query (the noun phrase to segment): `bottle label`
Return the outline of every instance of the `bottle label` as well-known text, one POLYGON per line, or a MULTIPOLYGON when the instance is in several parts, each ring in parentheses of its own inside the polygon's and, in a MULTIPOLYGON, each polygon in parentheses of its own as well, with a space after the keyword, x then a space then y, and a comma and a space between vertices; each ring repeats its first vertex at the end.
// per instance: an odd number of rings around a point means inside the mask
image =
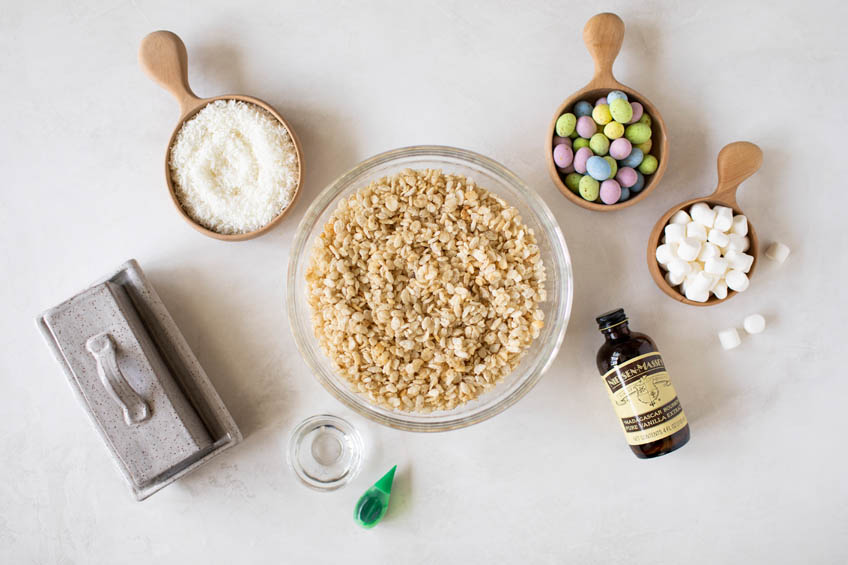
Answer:
POLYGON ((686 426, 687 421, 661 356, 658 352, 651 352, 631 359, 609 370, 603 377, 606 383, 611 401, 630 445, 642 445, 665 438, 686 426))

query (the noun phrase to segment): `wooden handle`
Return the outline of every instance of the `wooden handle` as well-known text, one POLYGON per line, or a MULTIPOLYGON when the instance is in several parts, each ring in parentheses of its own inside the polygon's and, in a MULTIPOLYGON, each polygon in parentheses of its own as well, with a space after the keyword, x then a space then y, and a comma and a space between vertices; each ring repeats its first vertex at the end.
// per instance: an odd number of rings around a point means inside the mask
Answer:
POLYGON ((711 199, 723 201, 733 208, 739 208, 736 199, 736 192, 739 185, 746 179, 758 171, 762 164, 763 156, 761 149, 755 144, 743 141, 731 143, 722 148, 717 158, 718 180, 718 185, 711 199))
POLYGON ((594 61, 595 67, 595 75, 592 82, 615 80, 612 71, 613 64, 620 50, 623 40, 625 29, 624 23, 618 15, 611 13, 601 13, 594 16, 586 23, 583 33, 584 42, 594 61))
POLYGON ((167 90, 177 99, 184 114, 196 104, 199 99, 192 91, 188 83, 187 70, 187 52, 184 44, 178 36, 170 31, 160 30, 151 33, 144 37, 139 48, 139 61, 142 68, 154 81, 167 90))

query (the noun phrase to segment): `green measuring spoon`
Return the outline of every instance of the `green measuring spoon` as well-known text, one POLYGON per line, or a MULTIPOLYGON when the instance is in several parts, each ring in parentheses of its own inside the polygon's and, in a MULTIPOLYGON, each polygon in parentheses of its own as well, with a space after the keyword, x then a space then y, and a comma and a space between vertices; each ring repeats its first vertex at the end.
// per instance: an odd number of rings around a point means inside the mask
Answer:
POLYGON ((357 523, 364 528, 370 529, 379 523, 385 515, 387 511, 394 477, 397 466, 395 465, 360 497, 356 505, 354 513, 354 518, 357 523))

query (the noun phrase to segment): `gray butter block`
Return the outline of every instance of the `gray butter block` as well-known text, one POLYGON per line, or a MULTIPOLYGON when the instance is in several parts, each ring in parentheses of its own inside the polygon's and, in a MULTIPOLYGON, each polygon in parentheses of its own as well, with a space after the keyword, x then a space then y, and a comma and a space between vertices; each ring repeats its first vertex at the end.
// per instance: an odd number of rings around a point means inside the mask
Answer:
POLYGON ((135 261, 130 260, 113 273, 38 318, 37 323, 52 352, 63 368, 71 386, 103 438, 137 499, 142 500, 201 465, 217 454, 241 441, 242 435, 153 288, 135 261))

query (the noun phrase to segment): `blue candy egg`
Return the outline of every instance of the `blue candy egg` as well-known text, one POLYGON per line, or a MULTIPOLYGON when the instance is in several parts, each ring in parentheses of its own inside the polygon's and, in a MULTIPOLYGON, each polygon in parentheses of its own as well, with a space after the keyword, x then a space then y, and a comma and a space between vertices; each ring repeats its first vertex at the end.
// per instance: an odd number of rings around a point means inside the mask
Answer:
POLYGON ((643 151, 637 147, 633 147, 630 154, 625 158, 619 161, 619 165, 622 167, 630 167, 635 169, 643 160, 644 156, 643 151))
POLYGON ((645 180, 644 175, 640 172, 636 170, 637 179, 634 185, 630 187, 630 191, 634 193, 638 193, 644 188, 645 180))
POLYGON ((630 197, 630 189, 622 186, 621 191, 621 195, 618 201, 618 202, 622 202, 628 200, 630 197))
POLYGON ((617 99, 622 99, 628 102, 628 97, 624 92, 617 90, 612 90, 607 96, 607 103, 610 104, 617 99))
POLYGON ((576 117, 591 116, 593 111, 594 107, 590 102, 586 101, 580 101, 575 104, 573 111, 576 117))
POLYGON ((603 157, 593 156, 587 160, 586 167, 587 173, 593 178, 599 181, 605 180, 609 178, 611 173, 611 167, 608 161, 606 161, 603 157))

